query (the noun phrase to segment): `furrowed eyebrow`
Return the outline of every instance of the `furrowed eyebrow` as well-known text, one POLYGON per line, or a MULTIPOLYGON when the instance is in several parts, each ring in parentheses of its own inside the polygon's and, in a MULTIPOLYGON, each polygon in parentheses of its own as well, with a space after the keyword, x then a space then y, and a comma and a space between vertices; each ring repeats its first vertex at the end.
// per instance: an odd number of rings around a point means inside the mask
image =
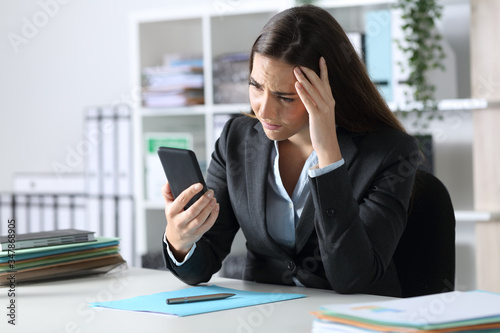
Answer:
MULTIPOLYGON (((272 94, 278 96, 290 96, 297 95, 296 92, 287 92, 271 91, 272 94)), ((250 77, 249 82, 252 86, 253 85, 258 88, 262 88, 262 85, 255 80, 254 78, 250 77)))

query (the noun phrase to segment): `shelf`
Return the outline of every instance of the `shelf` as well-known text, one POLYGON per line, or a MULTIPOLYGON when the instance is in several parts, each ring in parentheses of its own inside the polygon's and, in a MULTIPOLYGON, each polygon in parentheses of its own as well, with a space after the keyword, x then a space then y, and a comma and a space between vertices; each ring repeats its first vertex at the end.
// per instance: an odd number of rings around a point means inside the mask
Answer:
POLYGON ((455 217, 457 222, 470 222, 474 223, 477 222, 481 222, 500 221, 500 212, 475 211, 463 211, 457 210, 459 211, 455 211, 455 217))
POLYGON ((488 102, 483 99, 452 99, 448 100, 443 100, 439 102, 438 106, 439 110, 469 110, 484 109, 488 107, 488 102))
POLYGON ((249 104, 242 103, 240 104, 217 104, 212 106, 213 112, 215 114, 223 114, 234 113, 249 112, 251 108, 249 104))
POLYGON ((394 0, 328 0, 324 1, 320 1, 314 4, 326 8, 330 8, 351 7, 361 7, 361 6, 365 7, 379 5, 390 5, 396 2, 394 0))
MULTIPOLYGON (((474 110, 485 109, 491 106, 489 102, 483 99, 446 99, 438 102, 438 111, 455 111, 474 110)), ((412 108, 421 109, 421 104, 417 103, 413 103, 406 106, 402 106, 392 102, 393 103, 388 103, 390 110, 397 111, 399 107, 401 112, 412 112, 412 108)))
POLYGON ((195 105, 193 106, 178 107, 166 108, 143 108, 139 109, 141 116, 146 117, 169 116, 190 116, 203 115, 206 113, 207 107, 203 105, 195 105))
MULTIPOLYGON (((322 1, 317 1, 316 5, 324 7, 334 8, 337 7, 355 7, 377 5, 389 5, 394 4, 397 0, 324 0, 322 1)), ((454 4, 468 4, 471 0, 439 0, 443 5, 454 4)))
MULTIPOLYGON (((235 104, 225 104, 203 105, 188 106, 184 107, 164 108, 140 108, 141 115, 145 117, 166 116, 178 116, 203 115, 209 112, 216 114, 220 114, 246 112, 250 111, 250 105, 246 103, 239 103, 235 104)), ((438 105, 438 110, 443 111, 450 111, 475 110, 484 109, 496 105, 483 99, 449 99, 440 101, 438 105)), ((398 106, 394 103, 388 103, 391 110, 396 111, 398 106)), ((400 110, 404 112, 412 112, 408 110, 400 110)))
MULTIPOLYGON (((193 134, 193 148, 204 168, 209 164, 215 140, 227 115, 250 112, 250 103, 216 104, 214 98, 213 62, 223 55, 232 53, 249 52, 256 37, 269 18, 282 10, 294 5, 294 1, 289 0, 273 1, 256 0, 250 1, 208 2, 194 6, 185 5, 173 6, 164 6, 130 14, 131 56, 131 81, 138 86, 142 85, 141 74, 144 67, 161 65, 164 54, 176 53, 194 55, 202 55, 204 60, 205 104, 182 107, 164 108, 144 108, 139 100, 135 102, 134 123, 134 160, 136 197, 136 220, 137 242, 136 247, 139 253, 146 253, 152 247, 147 241, 146 235, 158 224, 158 216, 164 208, 164 203, 161 197, 153 201, 145 200, 144 190, 145 186, 143 150, 144 146, 143 135, 147 133, 168 132, 184 132, 193 134)), ((363 31, 365 12, 389 9, 396 0, 320 0, 315 4, 326 9, 338 18, 340 23, 347 25, 345 29, 351 31, 363 31)), ((484 109, 492 106, 491 102, 477 99, 440 100, 439 111, 484 109)), ((490 221, 500 218, 498 213, 455 211, 457 222, 490 221)), ((396 103, 391 103, 390 110, 396 110, 396 103)), ((455 2, 464 0, 441 0, 455 2)))
POLYGON ((250 112, 250 104, 242 103, 236 104, 218 104, 207 106, 209 105, 201 105, 181 107, 167 108, 143 108, 139 109, 141 116, 146 117, 171 116, 193 116, 206 115, 207 113, 220 114, 228 114, 246 112, 250 112))

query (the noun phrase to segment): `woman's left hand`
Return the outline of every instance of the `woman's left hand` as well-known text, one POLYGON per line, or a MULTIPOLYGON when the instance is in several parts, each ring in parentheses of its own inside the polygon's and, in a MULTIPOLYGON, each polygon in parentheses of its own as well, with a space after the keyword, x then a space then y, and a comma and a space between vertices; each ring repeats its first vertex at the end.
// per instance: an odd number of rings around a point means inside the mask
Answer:
POLYGON ((294 73, 298 81, 294 84, 301 100, 309 113, 309 126, 312 145, 318 156, 319 166, 321 168, 338 161, 342 158, 336 134, 335 109, 335 100, 332 94, 328 76, 327 66, 323 57, 321 57, 319 65, 320 69, 320 77, 311 69, 303 67, 295 67, 294 73))

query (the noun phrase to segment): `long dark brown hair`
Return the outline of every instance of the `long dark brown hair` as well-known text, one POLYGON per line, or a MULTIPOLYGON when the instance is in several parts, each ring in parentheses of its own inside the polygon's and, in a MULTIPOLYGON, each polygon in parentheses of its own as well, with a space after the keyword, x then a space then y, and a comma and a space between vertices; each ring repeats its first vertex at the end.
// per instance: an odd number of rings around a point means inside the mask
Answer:
POLYGON ((319 59, 323 55, 328 68, 328 75, 335 102, 336 124, 352 132, 362 132, 382 128, 394 128, 405 131, 402 125, 391 111, 377 89, 369 78, 365 66, 359 57, 343 29, 335 19, 324 9, 311 5, 305 5, 285 10, 277 14, 266 24, 253 45, 250 58, 250 74, 253 67, 253 61, 255 53, 274 58, 293 66, 303 66, 312 69, 319 75, 319 59))

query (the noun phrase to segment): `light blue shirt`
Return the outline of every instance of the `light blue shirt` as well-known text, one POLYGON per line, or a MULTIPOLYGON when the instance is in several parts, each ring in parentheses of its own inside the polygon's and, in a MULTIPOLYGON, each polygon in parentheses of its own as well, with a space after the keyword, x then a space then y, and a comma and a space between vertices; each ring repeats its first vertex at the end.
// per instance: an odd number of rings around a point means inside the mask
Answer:
POLYGON ((344 160, 342 159, 321 169, 317 168, 318 160, 317 153, 313 150, 305 162, 291 197, 288 194, 283 185, 279 169, 279 155, 278 142, 274 140, 274 148, 271 152, 270 166, 267 182, 266 223, 268 232, 275 242, 292 251, 295 246, 295 228, 310 194, 309 177, 313 178, 319 176, 335 169, 344 164, 344 160))
MULTIPOLYGON (((267 230, 274 241, 286 248, 293 250, 295 246, 295 228, 300 217, 308 197, 310 194, 309 177, 313 178, 324 174, 334 170, 344 164, 344 158, 323 168, 318 168, 318 160, 316 152, 314 150, 306 161, 299 177, 291 198, 284 188, 279 170, 279 155, 278 142, 274 140, 274 149, 271 150, 271 157, 270 161, 271 165, 267 180, 267 191, 266 214, 267 230)), ((182 262, 177 261, 171 251, 164 235, 164 241, 167 246, 167 251, 170 257, 177 266, 180 266, 190 258, 196 247, 195 243, 182 262)))

